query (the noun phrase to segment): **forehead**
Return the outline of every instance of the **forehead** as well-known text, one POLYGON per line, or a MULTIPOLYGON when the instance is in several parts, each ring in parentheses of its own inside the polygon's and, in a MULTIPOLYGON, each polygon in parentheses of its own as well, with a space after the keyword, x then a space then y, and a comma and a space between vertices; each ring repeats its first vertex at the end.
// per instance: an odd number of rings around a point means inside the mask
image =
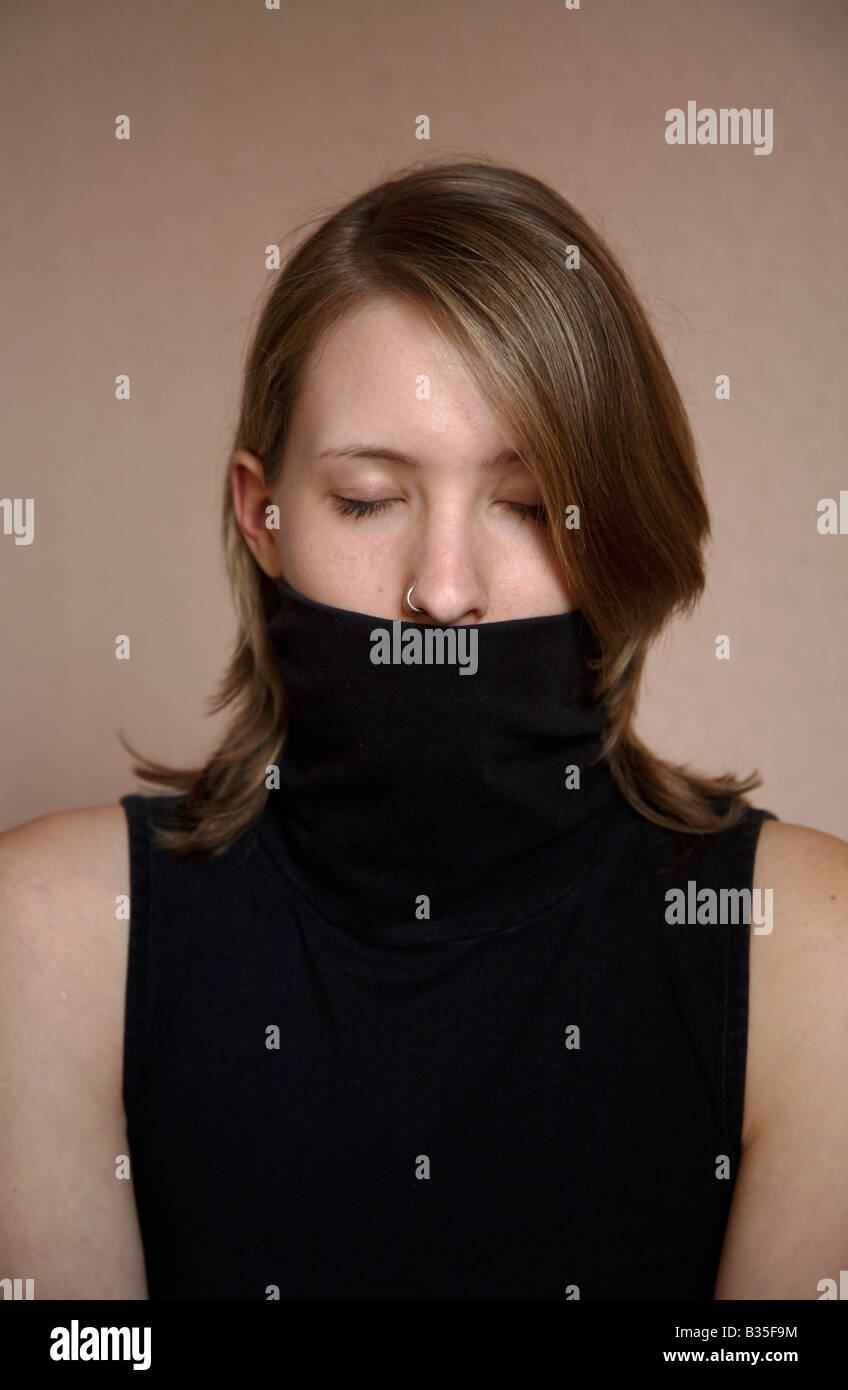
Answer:
POLYGON ((456 347, 414 305, 399 297, 380 296, 356 305, 330 329, 304 366, 298 394, 302 412, 321 433, 334 432, 337 426, 353 429, 414 422, 422 425, 464 427, 480 432, 496 429, 496 420, 456 347))

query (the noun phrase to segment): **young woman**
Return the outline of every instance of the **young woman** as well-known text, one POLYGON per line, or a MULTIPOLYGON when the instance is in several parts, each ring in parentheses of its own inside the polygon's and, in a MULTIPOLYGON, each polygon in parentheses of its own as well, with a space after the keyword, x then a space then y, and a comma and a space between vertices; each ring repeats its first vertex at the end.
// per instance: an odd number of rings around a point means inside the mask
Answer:
POLYGON ((709 777, 660 760, 633 733, 644 656, 671 616, 691 609, 703 589, 708 515, 687 416, 654 335, 619 265, 576 210, 537 179, 483 162, 459 162, 405 172, 342 208, 301 245, 274 283, 252 343, 225 492, 224 539, 240 632, 216 708, 234 707, 230 732, 203 768, 173 770, 143 758, 140 773, 164 792, 17 826, 0 840, 4 1106, 1 1263, 36 1280, 36 1297, 256 1299, 813 1299, 848 1260, 846 1038, 848 846, 749 804, 759 778, 709 777))

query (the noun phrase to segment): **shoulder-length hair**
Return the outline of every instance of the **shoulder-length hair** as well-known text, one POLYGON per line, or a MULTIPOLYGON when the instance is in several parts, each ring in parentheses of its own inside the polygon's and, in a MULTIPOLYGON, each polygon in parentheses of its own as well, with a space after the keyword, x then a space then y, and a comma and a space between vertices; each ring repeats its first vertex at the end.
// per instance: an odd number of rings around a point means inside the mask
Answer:
MULTIPOLYGON (((339 208, 299 244, 271 284, 250 345, 232 451, 242 447, 261 459, 269 491, 282 469, 290 412, 303 367, 325 332, 358 303, 379 293, 405 297, 450 339, 538 481, 554 551, 597 644, 594 694, 605 702, 608 719, 602 754, 621 793, 643 818, 684 834, 719 832, 737 823, 760 777, 705 776, 659 758, 635 735, 633 724, 646 652, 672 615, 692 609, 706 585, 702 552, 711 527, 690 422, 657 339, 627 277, 603 240, 573 206, 539 179, 512 168, 477 159, 411 166, 339 208)), ((227 733, 204 767, 173 768, 138 754, 120 734, 140 779, 182 793, 175 822, 157 832, 158 842, 176 855, 222 853, 260 818, 267 795, 266 776, 286 741, 286 694, 265 629, 277 603, 271 582, 255 561, 235 518, 228 466, 223 499, 223 541, 238 623, 234 653, 208 711, 234 710, 227 733)))

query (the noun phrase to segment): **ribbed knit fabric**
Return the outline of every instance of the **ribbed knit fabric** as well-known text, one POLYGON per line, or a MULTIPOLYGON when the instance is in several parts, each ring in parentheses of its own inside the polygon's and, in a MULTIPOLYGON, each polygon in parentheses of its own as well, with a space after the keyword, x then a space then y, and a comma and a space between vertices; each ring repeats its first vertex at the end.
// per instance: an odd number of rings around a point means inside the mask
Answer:
POLYGON ((599 753, 605 713, 589 697, 592 642, 581 613, 477 625, 473 672, 471 629, 428 664, 423 628, 314 603, 278 580, 280 607, 268 630, 289 696, 290 726, 261 818, 228 852, 210 860, 174 859, 152 841, 152 827, 174 816, 177 797, 124 796, 130 839, 132 904, 124 1067, 128 1138, 152 1299, 710 1299, 739 1158, 747 1040, 749 927, 721 889, 750 889, 757 838, 769 811, 749 807, 741 824, 716 836, 680 837, 640 817, 619 794, 599 753))

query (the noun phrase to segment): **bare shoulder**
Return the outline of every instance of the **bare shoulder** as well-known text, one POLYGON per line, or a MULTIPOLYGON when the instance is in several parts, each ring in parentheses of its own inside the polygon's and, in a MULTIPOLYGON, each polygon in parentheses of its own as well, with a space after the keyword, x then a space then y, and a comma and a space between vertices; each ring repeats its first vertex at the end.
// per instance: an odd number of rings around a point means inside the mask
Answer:
POLYGON ((129 838, 124 809, 117 804, 45 815, 0 833, 0 1107, 7 1121, 0 1129, 0 1263, 35 1279, 35 1298, 147 1298, 144 1259, 131 1180, 120 1180, 128 1174, 126 1123, 122 1098, 123 1043, 129 922, 120 900, 129 895, 129 838))
POLYGON ((128 840, 125 811, 118 802, 93 807, 50 813, 0 832, 0 868, 3 872, 5 888, 37 891, 54 886, 60 880, 72 877, 80 884, 91 883, 100 886, 122 872, 128 877, 128 840))
POLYGON ((116 918, 117 895, 129 894, 129 845, 125 811, 117 804, 52 813, 9 829, 0 835, 0 911, 7 951, 12 949, 19 969, 41 967, 79 987, 96 989, 99 980, 107 989, 115 978, 108 966, 118 970, 124 965, 128 934, 126 918, 116 918))
POLYGON ((763 821, 759 836, 754 871, 754 886, 780 886, 782 893, 798 893, 799 899, 822 890, 830 893, 835 901, 848 873, 848 842, 823 831, 777 820, 763 821), (828 888, 829 879, 835 875, 838 882, 828 888))
POLYGON ((761 828, 752 887, 760 892, 762 926, 750 934, 749 1024, 742 1149, 714 1294, 715 1299, 816 1299, 829 1296, 848 1253, 848 1209, 845 1202, 845 1174, 848 1169, 848 1073, 843 1062, 848 1051, 848 844, 837 837, 807 827, 768 821, 761 828))
POLYGON ((37 1003, 43 1020, 55 1010, 81 1046, 86 1042, 90 1066, 100 1062, 104 1081, 113 1079, 121 1053, 123 1009, 129 931, 125 912, 118 916, 119 895, 129 896, 129 845, 125 812, 118 803, 48 814, 0 833, 0 941, 6 984, 37 1003))
POLYGON ((814 1034, 822 1044, 828 1027, 843 1037, 848 1014, 848 842, 813 828, 769 820, 761 826, 751 887, 760 890, 760 903, 769 904, 766 923, 751 932, 748 1056, 743 1144, 750 1142, 772 1114, 793 1103, 793 1096, 804 1089, 812 1060, 802 1042, 814 1034))

